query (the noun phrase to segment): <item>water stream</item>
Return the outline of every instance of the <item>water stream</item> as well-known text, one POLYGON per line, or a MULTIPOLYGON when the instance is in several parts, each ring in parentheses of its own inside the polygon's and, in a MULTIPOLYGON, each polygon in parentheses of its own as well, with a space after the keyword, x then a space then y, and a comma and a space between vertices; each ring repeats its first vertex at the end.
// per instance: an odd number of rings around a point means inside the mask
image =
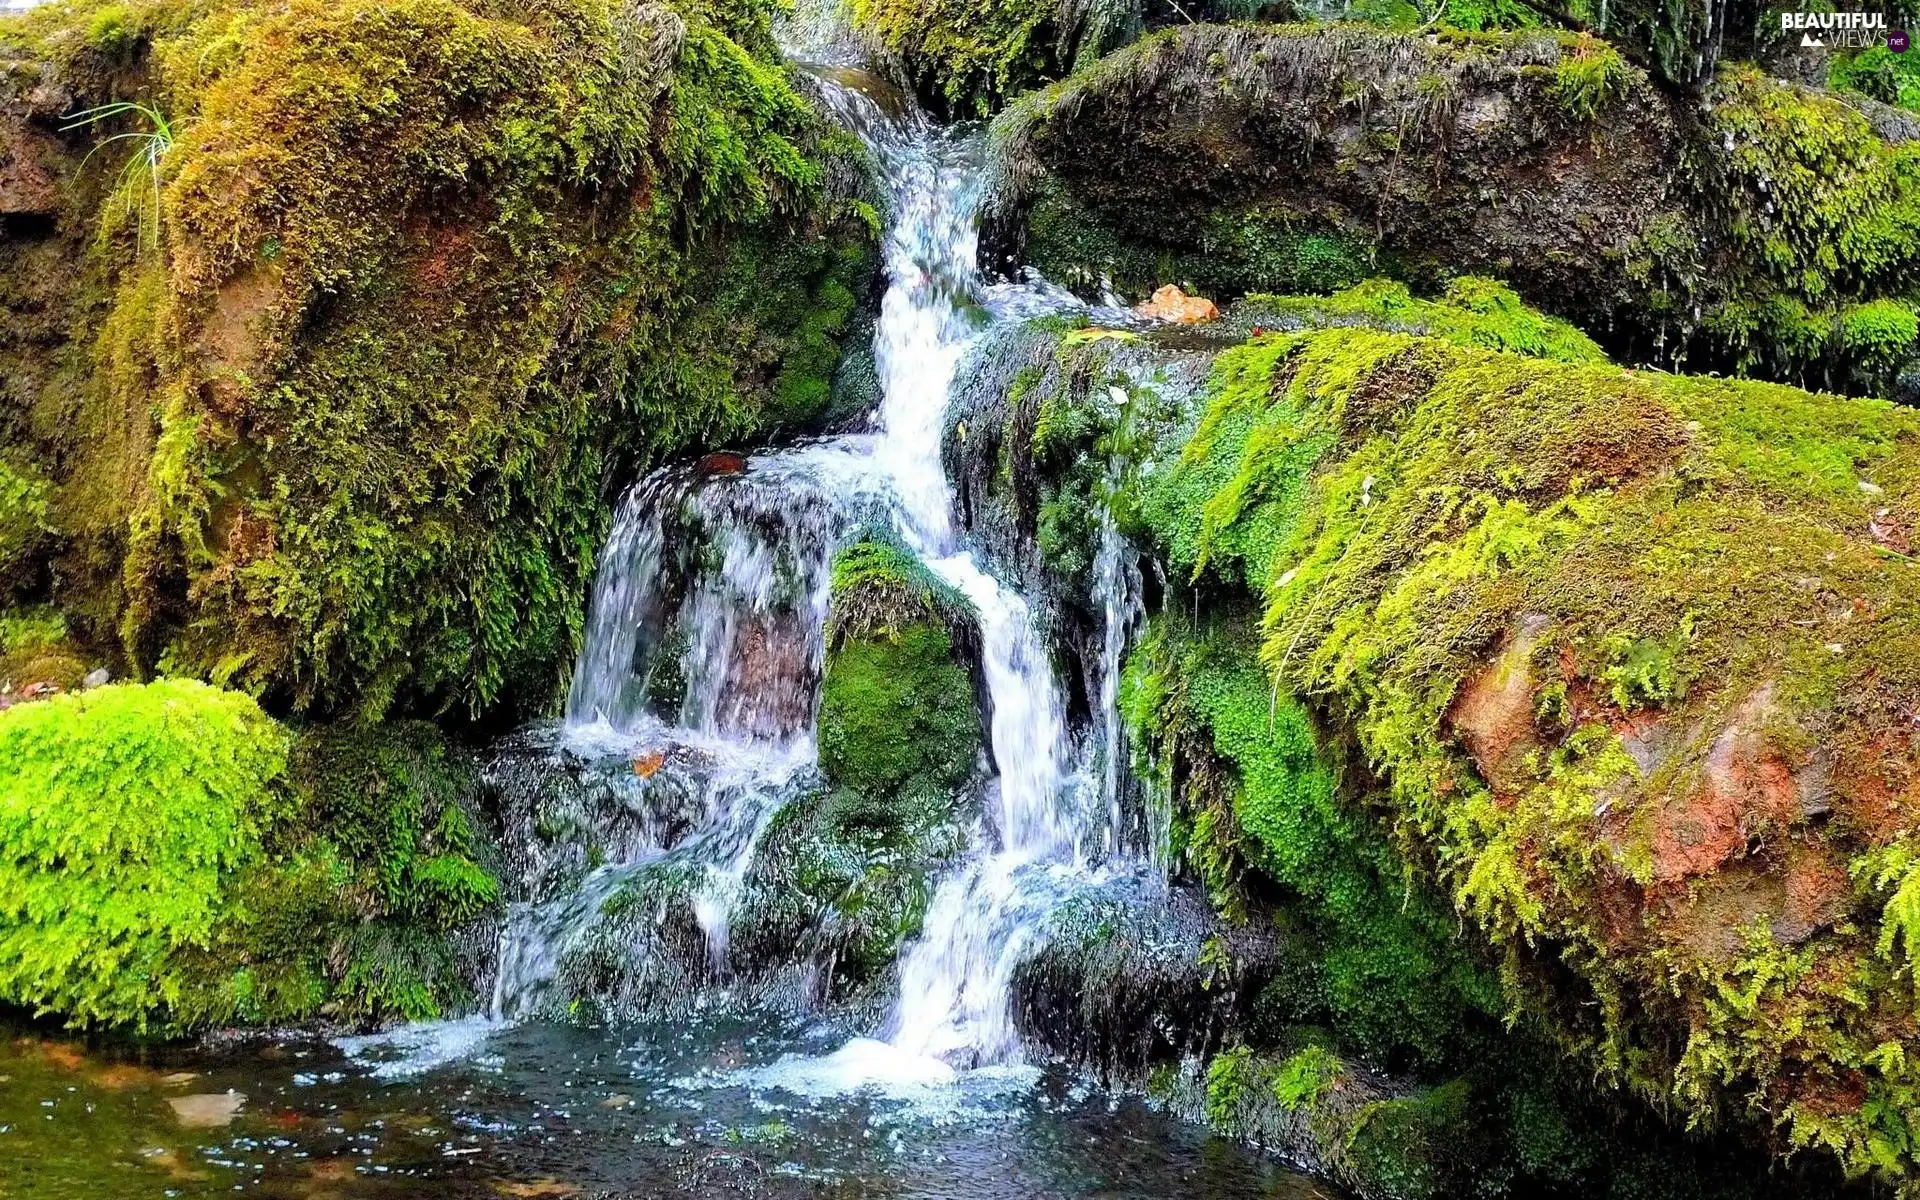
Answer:
POLYGON ((868 430, 701 467, 670 467, 638 483, 623 505, 604 554, 567 713, 566 737, 575 745, 623 748, 643 776, 688 759, 703 764, 672 796, 696 793, 691 822, 658 820, 655 797, 637 795, 639 834, 575 885, 517 908, 502 939, 494 1017, 532 1011, 562 952, 584 934, 620 883, 670 855, 706 873, 700 916, 717 972, 724 973, 730 899, 766 823, 814 756, 813 737, 833 553, 859 529, 881 522, 977 609, 994 778, 987 785, 979 854, 937 884, 922 929, 899 963, 899 996, 876 1041, 859 1040, 821 1066, 853 1086, 879 1078, 951 1079, 953 1069, 1017 1061, 1021 1050, 1008 1011, 1008 982, 1058 898, 1117 850, 1118 750, 1113 690, 1132 612, 1121 541, 1110 530, 1099 563, 1109 615, 1098 728, 1077 739, 1030 601, 982 564, 956 523, 940 450, 955 371, 985 325, 1004 315, 1028 316, 1075 300, 1042 284, 982 286, 975 260, 983 167, 980 135, 940 128, 902 97, 851 68, 817 68, 820 97, 868 145, 889 195, 884 292, 873 345, 882 398, 868 430))

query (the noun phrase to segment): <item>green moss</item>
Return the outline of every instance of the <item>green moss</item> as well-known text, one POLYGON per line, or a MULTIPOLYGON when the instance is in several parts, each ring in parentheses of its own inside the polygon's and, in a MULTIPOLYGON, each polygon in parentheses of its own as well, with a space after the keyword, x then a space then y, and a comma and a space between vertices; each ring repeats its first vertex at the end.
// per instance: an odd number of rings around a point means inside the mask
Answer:
POLYGON ((1883 45, 1852 52, 1837 50, 1829 56, 1828 85, 1836 90, 1860 92, 1877 101, 1920 112, 1920 59, 1905 53, 1897 53, 1883 45))
POLYGON ((1432 1200, 1456 1194, 1453 1189, 1483 1132, 1474 1126, 1469 1105, 1469 1089, 1464 1081, 1455 1081, 1412 1097, 1376 1101, 1361 1110, 1346 1137, 1353 1173, 1368 1181, 1379 1194, 1410 1200, 1432 1200))
POLYGON ((1892 341, 1911 318, 1911 304, 1902 298, 1920 282, 1920 149, 1882 141, 1863 116, 1837 97, 1768 79, 1750 68, 1722 71, 1704 135, 1690 162, 1701 204, 1712 213, 1736 254, 1725 310, 1709 314, 1708 325, 1730 344, 1742 369, 1802 374, 1819 370, 1842 386, 1886 389, 1893 367, 1912 354, 1912 339, 1892 341), (1874 303, 1865 317, 1850 315, 1850 305, 1874 303))
POLYGON ((979 744, 979 728, 969 675, 954 659, 951 639, 944 628, 924 621, 878 637, 844 643, 830 655, 822 689, 820 719, 820 763, 829 778, 872 795, 885 796, 922 786, 952 789, 970 774, 979 744))
MULTIPOLYGON (((34 432, 47 460, 67 464, 52 481, 51 520, 71 539, 58 568, 63 602, 122 640, 134 661, 232 682, 281 706, 316 711, 546 706, 577 643, 582 600, 607 517, 604 478, 700 441, 736 440, 819 415, 838 347, 871 274, 872 216, 851 192, 860 167, 777 65, 765 5, 685 5, 671 13, 579 0, 509 15, 447 1, 271 6, 140 2, 56 7, 0 26, 0 38, 47 57, 84 89, 97 51, 73 50, 72 25, 96 20, 142 31, 123 83, 170 117, 176 133, 160 171, 157 248, 140 249, 128 205, 111 197, 69 215, 95 231, 87 273, 95 345, 77 412, 45 413, 34 432)), ((95 157, 82 181, 118 169, 113 149, 95 157)))
POLYGON ((1129 662, 1122 695, 1132 734, 1148 755, 1147 774, 1171 770, 1182 780, 1179 806, 1191 824, 1185 855, 1227 915, 1246 920, 1250 891, 1278 883, 1285 891, 1284 908, 1313 942, 1316 963, 1309 986, 1295 989, 1293 1020, 1327 1019, 1355 1044, 1375 1054, 1438 1060, 1471 1014, 1498 1011, 1497 987, 1473 962, 1441 902, 1409 881, 1392 845, 1364 811, 1340 793, 1306 710, 1291 698, 1275 695, 1260 665, 1251 621, 1218 620, 1196 630, 1171 613, 1157 618, 1129 662))
POLYGON ((28 572, 49 531, 47 523, 49 489, 45 481, 32 473, 26 473, 0 459, 0 578, 9 582, 0 586, 11 592, 15 581, 28 572))
POLYGON ((872 31, 882 44, 905 59, 921 88, 957 115, 985 116, 1014 94, 1061 76, 1119 44, 1139 29, 1137 10, 1113 0, 972 0, 856 0, 852 15, 859 26, 872 31))
POLYGON ((60 1015, 77 1024, 146 1026, 162 1017, 188 986, 174 962, 175 953, 211 942, 229 880, 262 857, 261 832, 282 813, 273 785, 286 766, 287 738, 249 699, 186 680, 143 686, 112 686, 0 712, 0 892, 6 920, 0 931, 0 997, 10 1004, 60 1015))
MULTIPOLYGON (((1251 587, 1265 600, 1263 671, 1242 692, 1248 723, 1284 722, 1286 693, 1306 695, 1355 736, 1364 763, 1388 782, 1384 816, 1406 862, 1431 863, 1441 883, 1506 957, 1507 1004, 1541 1019, 1602 1075, 1711 1122, 1756 1088, 1796 1143, 1829 1147, 1853 1170, 1910 1170, 1887 1150, 1912 1091, 1903 1059, 1882 1051, 1884 1023, 1910 1020, 1881 999, 1884 978, 1910 968, 1871 911, 1842 915, 1789 934, 1760 908, 1682 905, 1641 918, 1627 937, 1604 906, 1660 886, 1711 892, 1723 872, 1787 873, 1794 854, 1842 864, 1894 833, 1866 823, 1878 785, 1835 784, 1834 818, 1816 823, 1793 809, 1742 808, 1745 833, 1703 858, 1673 831, 1673 813, 1691 811, 1713 746, 1791 771, 1818 753, 1896 763, 1875 731, 1896 726, 1920 664, 1911 651, 1914 576, 1885 522, 1912 502, 1920 424, 1902 410, 1757 384, 1639 374, 1595 363, 1554 363, 1365 329, 1258 338, 1219 357, 1206 414, 1179 457, 1160 453, 1139 511, 1172 562, 1251 587), (1518 677, 1527 688, 1517 716, 1487 732, 1461 697, 1518 677), (1796 1080, 1808 1071, 1868 1101, 1813 1100, 1796 1080), (1642 730, 1648 719, 1675 740, 1649 760, 1642 730), (1551 971, 1529 949, 1550 947, 1551 971)), ((1294 799, 1265 827, 1259 807, 1236 801, 1238 824, 1283 847, 1311 811, 1294 799)), ((1903 874, 1859 867, 1895 916, 1903 874)))
MULTIPOLYGON (((289 736, 246 697, 182 679, 144 685, 114 685, 0 712, 0 743, 6 746, 0 790, 0 872, 11 871, 6 930, 0 941, 0 998, 81 1024, 181 1033, 215 1024, 287 1022, 323 1013, 354 1022, 439 1017, 472 999, 452 937, 499 898, 468 804, 475 771, 424 724, 289 736)), ((27 621, 9 621, 7 637, 16 643, 27 621)))
POLYGON ((1630 86, 1631 76, 1628 66, 1617 50, 1600 39, 1582 36, 1575 45, 1565 52, 1553 69, 1552 93, 1564 110, 1577 121, 1594 121, 1608 105, 1622 98, 1630 86))
POLYGON ((1416 299, 1405 285, 1388 279, 1371 279, 1325 298, 1261 296, 1252 298, 1253 320, 1260 321, 1269 311, 1277 318, 1315 325, 1358 324, 1443 338, 1461 345, 1501 350, 1567 362, 1604 362, 1604 352, 1590 337, 1568 322, 1544 314, 1524 304, 1510 288, 1495 280, 1463 275, 1453 280, 1437 300, 1416 299))
POLYGON ((832 567, 829 636, 837 642, 892 639, 914 625, 932 621, 949 623, 969 621, 974 615, 970 603, 957 590, 933 574, 915 555, 891 541, 872 538, 853 543, 837 553, 832 567))
POLYGON ((747 893, 734 913, 731 958, 762 965, 829 960, 838 983, 855 986, 889 976, 904 945, 920 932, 935 873, 953 861, 965 847, 964 808, 953 792, 911 786, 894 793, 866 793, 844 786, 821 790, 780 809, 763 836, 748 880, 747 893))

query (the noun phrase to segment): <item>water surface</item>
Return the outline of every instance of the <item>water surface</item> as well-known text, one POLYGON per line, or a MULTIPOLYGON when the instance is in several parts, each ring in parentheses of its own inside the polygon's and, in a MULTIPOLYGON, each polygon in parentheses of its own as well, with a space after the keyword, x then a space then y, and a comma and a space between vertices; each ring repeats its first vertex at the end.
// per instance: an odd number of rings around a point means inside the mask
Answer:
POLYGON ((777 1085, 779 1061, 788 1053, 814 1057, 845 1042, 845 1030, 720 1017, 611 1031, 550 1024, 450 1028, 444 1040, 466 1055, 415 1074, 366 1045, 351 1059, 337 1044, 295 1033, 218 1048, 166 1048, 138 1054, 21 1032, 0 1039, 0 1196, 16 1199, 221 1196, 371 1198, 748 1196, 763 1197, 1195 1197, 1210 1200, 1331 1197, 1333 1192, 1129 1097, 1115 1097, 1064 1071, 1024 1067, 970 1072, 957 1086, 868 1088, 853 1095, 798 1096, 777 1085))

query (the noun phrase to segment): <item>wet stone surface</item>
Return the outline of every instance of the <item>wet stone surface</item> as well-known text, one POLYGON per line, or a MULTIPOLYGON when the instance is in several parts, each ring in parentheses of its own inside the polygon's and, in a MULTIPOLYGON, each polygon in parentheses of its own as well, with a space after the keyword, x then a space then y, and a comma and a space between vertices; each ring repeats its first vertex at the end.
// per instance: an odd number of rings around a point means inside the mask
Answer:
POLYGON ((1297 1200, 1334 1193, 1232 1145, 1060 1072, 1017 1066, 973 1072, 955 1086, 875 1085, 853 1094, 791 1093, 779 1086, 783 1056, 827 1054, 844 1041, 845 1029, 791 1028, 732 1017, 612 1030, 540 1024, 493 1026, 472 1022, 421 1031, 405 1048, 368 1040, 341 1046, 305 1034, 222 1047, 131 1051, 13 1030, 0 1043, 0 1194, 15 1200, 140 1197, 571 1197, 740 1196, 771 1197, 1280 1197, 1297 1200))

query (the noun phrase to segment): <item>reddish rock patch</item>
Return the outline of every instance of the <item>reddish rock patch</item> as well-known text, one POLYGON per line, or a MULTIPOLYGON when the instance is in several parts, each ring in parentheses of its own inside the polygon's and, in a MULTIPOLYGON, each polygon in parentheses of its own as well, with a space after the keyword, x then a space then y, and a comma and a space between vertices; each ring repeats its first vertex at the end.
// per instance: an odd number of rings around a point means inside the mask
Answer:
POLYGON ((61 211, 59 189, 53 176, 38 160, 37 150, 44 140, 30 131, 24 123, 16 120, 0 120, 0 216, 52 216, 61 211))
POLYGON ((1526 754, 1540 745, 1534 723, 1534 677, 1530 661, 1544 618, 1528 617, 1496 660, 1462 687, 1448 711, 1446 720, 1467 750, 1481 774, 1498 795, 1509 798, 1523 786, 1526 754))
POLYGON ((1762 686, 1741 707, 1713 743, 1691 790, 1665 802, 1657 814, 1653 844, 1655 880, 1664 884, 1712 872, 1732 858, 1745 852, 1749 839, 1767 825, 1784 828, 1801 815, 1799 788, 1792 768, 1768 748, 1761 726, 1772 706, 1771 686, 1762 686))

